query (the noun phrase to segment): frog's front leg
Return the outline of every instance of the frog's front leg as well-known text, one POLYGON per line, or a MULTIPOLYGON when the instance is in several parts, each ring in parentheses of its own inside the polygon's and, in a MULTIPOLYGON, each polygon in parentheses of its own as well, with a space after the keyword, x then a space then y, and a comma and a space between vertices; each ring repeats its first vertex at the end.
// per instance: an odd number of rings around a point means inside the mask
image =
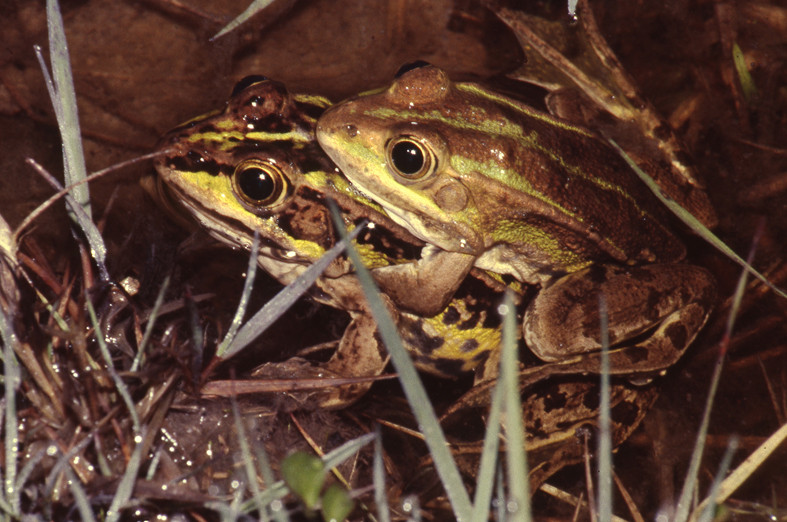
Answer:
POLYGON ((696 266, 680 264, 665 264, 636 267, 596 266, 564 276, 542 290, 526 310, 523 324, 525 339, 529 347, 537 356, 546 361, 579 360, 587 361, 587 371, 598 371, 600 342, 599 295, 603 293, 608 312, 611 374, 652 373, 668 367, 677 361, 705 323, 713 307, 715 295, 715 280, 705 269, 696 266))
POLYGON ((400 307, 421 316, 432 317, 444 309, 473 266, 476 257, 470 254, 445 251, 432 245, 427 245, 422 249, 421 258, 417 261, 373 269, 373 276, 383 291, 400 307))

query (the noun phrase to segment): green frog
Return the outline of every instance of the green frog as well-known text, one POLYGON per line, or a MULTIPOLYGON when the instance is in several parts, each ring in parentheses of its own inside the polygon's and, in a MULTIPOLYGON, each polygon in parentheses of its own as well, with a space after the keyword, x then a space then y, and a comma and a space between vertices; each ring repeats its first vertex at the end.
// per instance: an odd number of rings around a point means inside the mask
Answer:
MULTIPOLYGON (((212 236, 231 246, 250 249, 255 230, 260 234, 259 265, 286 286, 338 241, 327 203, 330 198, 337 204, 346 227, 351 230, 363 222, 369 223, 355 243, 372 275, 381 268, 417 260, 424 243, 393 223, 375 203, 361 195, 337 170, 318 145, 313 134, 316 120, 330 102, 322 97, 289 93, 282 84, 262 77, 250 77, 239 82, 225 108, 191 120, 165 134, 158 147, 167 152, 156 161, 157 173, 172 202, 186 209, 212 236)), ((441 311, 428 317, 399 311, 395 303, 385 298, 404 342, 419 369, 441 377, 454 377, 475 370, 482 379, 488 355, 496 352, 500 341, 500 320, 496 308, 507 285, 479 270, 473 270, 441 311)), ((314 373, 346 377, 379 375, 388 359, 376 332, 376 326, 348 258, 342 256, 332 263, 315 285, 312 295, 317 301, 348 312, 352 318, 331 360, 314 373)), ((364 393, 367 385, 347 389, 331 388, 319 396, 319 407, 342 407, 364 393)))
MULTIPOLYGON (((429 244, 418 261, 384 268, 376 277, 396 281, 399 289, 422 288, 414 299, 396 295, 399 305, 422 315, 439 310, 473 267, 512 276, 524 283, 540 286, 540 291, 524 312, 523 333, 529 348, 544 361, 573 361, 600 350, 599 296, 603 295, 608 315, 613 373, 633 375, 646 379, 673 364, 697 335, 713 308, 716 281, 704 268, 684 263, 686 249, 671 227, 672 217, 611 146, 592 131, 554 117, 474 83, 452 82, 442 69, 426 64, 403 68, 389 87, 368 92, 332 106, 318 120, 317 137, 323 148, 358 189, 381 205, 392 219, 429 244)), ((661 188, 678 203, 684 197, 675 184, 661 188)))

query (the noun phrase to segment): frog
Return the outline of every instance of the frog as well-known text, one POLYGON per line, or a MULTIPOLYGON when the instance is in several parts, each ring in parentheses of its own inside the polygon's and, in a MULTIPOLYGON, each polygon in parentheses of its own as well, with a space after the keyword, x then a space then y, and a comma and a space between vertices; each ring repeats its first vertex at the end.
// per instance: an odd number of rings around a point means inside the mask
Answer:
MULTIPOLYGON (((717 282, 706 269, 686 262, 686 247, 677 232, 673 217, 610 144, 592 130, 555 117, 477 83, 452 81, 443 69, 423 62, 403 67, 389 86, 351 97, 328 108, 317 122, 317 140, 348 178, 362 192, 382 206, 392 219, 428 244, 418 261, 384 268, 377 277, 397 282, 398 289, 421 288, 416 298, 396 297, 402 308, 426 315, 441 307, 473 267, 509 276, 540 289, 523 313, 522 332, 529 349, 542 361, 575 364, 602 349, 601 309, 606 310, 612 374, 624 374, 643 383, 675 363, 699 333, 713 310, 717 282)), ((685 195, 677 184, 666 184, 660 189, 679 204, 685 195)))
MULTIPOLYGON (((257 264, 284 285, 288 285, 340 239, 330 217, 328 200, 334 201, 347 230, 366 224, 355 242, 363 260, 374 275, 378 269, 417 259, 425 244, 390 219, 379 206, 356 190, 321 150, 314 136, 315 123, 330 101, 317 95, 290 93, 282 83, 259 76, 250 76, 237 83, 224 108, 199 116, 171 130, 159 142, 160 157, 154 162, 163 196, 169 198, 171 206, 184 210, 215 238, 231 247, 250 249, 256 231, 261 239, 257 264)), ((475 371, 479 377, 495 371, 494 364, 485 365, 500 343, 500 319, 495 309, 505 290, 514 287, 479 270, 472 270, 443 309, 429 316, 400 312, 395 302, 383 295, 405 345, 419 370, 443 378, 455 378, 475 371)), ((367 377, 381 374, 388 360, 361 288, 348 257, 340 256, 325 270, 310 294, 318 302, 347 312, 352 317, 330 361, 310 371, 310 365, 301 361, 266 366, 258 375, 278 377, 289 374, 352 377, 367 377)), ((297 401, 325 408, 342 408, 358 399, 371 384, 332 388, 297 401)))

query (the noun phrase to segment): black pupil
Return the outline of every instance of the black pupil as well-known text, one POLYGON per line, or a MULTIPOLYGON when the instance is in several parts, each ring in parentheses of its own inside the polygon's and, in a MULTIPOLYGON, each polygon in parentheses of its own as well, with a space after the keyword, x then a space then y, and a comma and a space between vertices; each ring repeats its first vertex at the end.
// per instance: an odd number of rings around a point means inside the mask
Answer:
POLYGON ((393 146, 391 152, 391 156, 393 163, 397 170, 406 175, 411 175, 420 171, 424 164, 424 156, 421 148, 412 142, 408 141, 402 141, 393 146))
POLYGON ((263 201, 269 198, 273 195, 276 188, 276 183, 269 173, 258 167, 249 167, 242 171, 239 176, 238 183, 239 187, 248 198, 257 201, 263 201))

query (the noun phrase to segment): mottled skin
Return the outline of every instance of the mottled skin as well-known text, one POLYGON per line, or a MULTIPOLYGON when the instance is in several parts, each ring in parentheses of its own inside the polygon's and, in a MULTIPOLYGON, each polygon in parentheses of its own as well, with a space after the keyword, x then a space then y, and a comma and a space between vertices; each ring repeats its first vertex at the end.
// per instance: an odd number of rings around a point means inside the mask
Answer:
MULTIPOLYGON (((668 226, 671 217, 644 184, 611 147, 587 129, 570 124, 474 84, 451 82, 442 70, 428 65, 404 73, 388 88, 351 98, 328 109, 318 121, 317 135, 321 145, 355 186, 382 206, 392 219, 434 247, 416 263, 387 268, 378 278, 433 282, 429 299, 422 295, 414 302, 399 297, 398 302, 421 314, 440 307, 472 266, 515 277, 521 281, 541 285, 541 291, 525 313, 524 334, 530 348, 543 360, 559 360, 600 349, 598 295, 603 293, 609 310, 610 341, 622 349, 632 344, 626 342, 649 331, 654 333, 633 345, 634 351, 648 354, 612 371, 654 373, 678 359, 703 325, 712 309, 716 282, 704 268, 681 264, 686 248, 668 226), (680 328, 685 335, 673 335, 680 328)), ((664 189, 680 202, 684 199, 676 185, 666 182, 664 189)))

